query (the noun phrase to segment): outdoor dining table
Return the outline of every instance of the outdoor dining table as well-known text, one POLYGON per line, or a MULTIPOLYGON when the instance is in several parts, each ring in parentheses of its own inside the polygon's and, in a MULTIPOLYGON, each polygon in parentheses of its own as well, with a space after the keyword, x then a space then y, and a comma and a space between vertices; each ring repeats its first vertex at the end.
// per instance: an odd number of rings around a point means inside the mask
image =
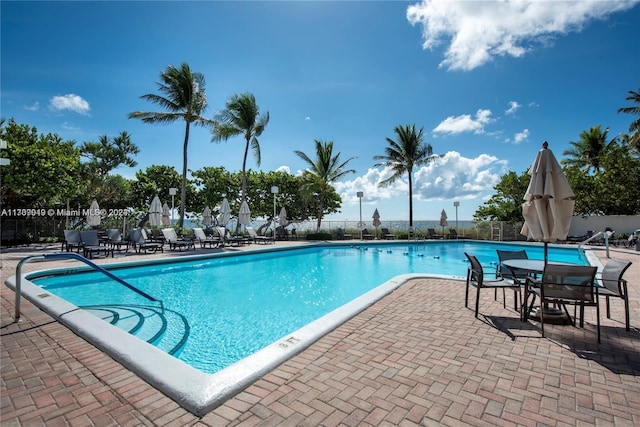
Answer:
MULTIPOLYGON (((502 261, 502 264, 510 268, 520 270, 531 274, 535 276, 540 275, 543 273, 545 266, 545 260, 523 259, 509 259, 502 261)), ((571 323, 562 310, 550 307, 546 304, 544 308, 545 320, 546 323, 559 324, 567 324, 571 323)), ((533 309, 527 314, 527 301, 524 301, 521 308, 523 311, 523 319, 525 320, 530 317, 539 321, 540 317, 537 309, 533 309)), ((547 261, 547 264, 572 265, 572 263, 547 261)))

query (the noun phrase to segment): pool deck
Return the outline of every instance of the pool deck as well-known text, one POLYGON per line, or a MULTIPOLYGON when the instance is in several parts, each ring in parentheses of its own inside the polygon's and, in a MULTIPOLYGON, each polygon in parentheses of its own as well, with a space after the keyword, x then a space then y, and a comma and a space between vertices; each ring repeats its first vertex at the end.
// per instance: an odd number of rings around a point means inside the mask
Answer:
MULTIPOLYGON (((28 255, 59 252, 61 246, 2 248, 0 329, 1 385, 0 425, 5 426, 296 426, 420 426, 519 426, 640 425, 640 252, 612 246, 609 256, 634 262, 624 276, 629 282, 631 331, 625 331, 622 300, 612 300, 612 319, 607 319, 601 303, 602 344, 596 344, 594 309, 585 309, 585 329, 556 325, 546 326, 547 338, 541 338, 538 322, 521 323, 517 313, 495 301, 491 291, 483 291, 478 320, 471 309, 464 308, 464 281, 415 278, 296 355, 202 418, 192 414, 24 299, 22 301, 22 322, 13 322, 15 293, 4 285, 5 278, 15 275, 16 263, 28 255)), ((96 263, 190 255, 195 252, 167 252, 156 255, 117 255, 113 258, 95 258, 96 263)), ((26 263, 24 272, 78 264, 70 260, 26 263)), ((604 265, 607 260, 603 247, 593 247, 604 265)), ((274 246, 253 244, 244 248, 255 249, 274 246)), ((305 242, 277 242, 279 246, 305 242)), ((216 251, 198 249, 195 254, 216 251)), ((508 308, 513 296, 507 295, 508 308)))

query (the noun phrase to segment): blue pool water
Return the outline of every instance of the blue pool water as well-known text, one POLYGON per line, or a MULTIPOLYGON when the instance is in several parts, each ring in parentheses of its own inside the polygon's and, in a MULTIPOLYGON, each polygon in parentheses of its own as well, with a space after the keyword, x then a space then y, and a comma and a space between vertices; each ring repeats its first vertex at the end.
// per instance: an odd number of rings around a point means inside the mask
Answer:
MULTIPOLYGON (((523 249, 522 245, 487 242, 427 242, 422 244, 392 243, 388 244, 324 246, 223 256, 214 256, 210 258, 114 269, 113 273, 163 303, 162 309, 126 287, 98 273, 89 272, 46 276, 29 280, 39 286, 79 307, 86 307, 94 314, 122 328, 168 352, 195 368, 207 373, 213 373, 257 351, 365 293, 397 275, 412 273, 438 274, 465 277, 468 264, 463 252, 475 254, 486 265, 497 263, 496 249, 523 249)), ((577 248, 549 248, 549 260, 586 264, 577 248)), ((529 258, 543 259, 543 246, 525 245, 529 258)))

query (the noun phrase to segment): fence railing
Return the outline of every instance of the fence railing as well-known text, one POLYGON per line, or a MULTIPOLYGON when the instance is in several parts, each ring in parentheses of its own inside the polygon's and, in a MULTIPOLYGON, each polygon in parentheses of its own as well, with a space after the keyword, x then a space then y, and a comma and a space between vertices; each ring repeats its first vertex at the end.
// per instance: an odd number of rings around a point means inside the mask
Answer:
MULTIPOLYGON (((453 221, 443 227, 438 220, 426 221, 414 221, 413 228, 415 233, 419 236, 427 236, 429 227, 434 229, 437 234, 448 236, 451 229, 455 229, 459 237, 469 239, 502 241, 525 240, 524 236, 520 235, 522 223, 509 223, 497 221, 489 222, 477 222, 465 220, 453 221)), ((62 241, 65 229, 73 227, 73 223, 59 217, 49 218, 44 217, 32 218, 8 218, 4 217, 0 225, 3 236, 14 235, 15 244, 62 241)), ((397 220, 382 220, 378 227, 374 227, 372 223, 365 223, 360 227, 359 221, 343 220, 322 220, 320 232, 329 234, 335 238, 340 228, 351 234, 358 234, 364 227, 371 234, 381 237, 383 227, 402 239, 408 237, 410 229, 409 221, 397 220)), ((130 229, 138 227, 140 219, 105 218, 99 228, 116 228, 120 230, 123 236, 127 236, 130 229)), ((317 231, 317 220, 292 221, 285 227, 289 230, 296 229, 296 234, 301 238, 317 231)), ((199 220, 185 220, 185 229, 196 227, 206 228, 199 220)), ((266 225, 266 220, 254 220, 251 225, 258 229, 266 225)), ((235 223, 231 222, 227 227, 231 230, 235 230, 235 223)), ((3 237, 2 245, 9 244, 3 237)), ((269 230, 274 225, 269 224, 269 230)))

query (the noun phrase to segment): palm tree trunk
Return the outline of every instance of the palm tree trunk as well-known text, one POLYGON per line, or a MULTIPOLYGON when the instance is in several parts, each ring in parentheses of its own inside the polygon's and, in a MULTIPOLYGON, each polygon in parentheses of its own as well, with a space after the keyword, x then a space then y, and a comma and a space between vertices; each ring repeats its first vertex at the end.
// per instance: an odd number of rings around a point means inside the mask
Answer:
POLYGON ((186 184, 188 152, 188 143, 190 128, 190 123, 188 120, 186 123, 184 144, 183 145, 183 168, 182 172, 181 193, 180 218, 179 217, 178 227, 182 229, 184 222, 186 203, 186 184))
MULTIPOLYGON (((243 160, 242 169, 242 182, 241 205, 246 199, 247 183, 246 176, 246 163, 248 154, 249 146, 249 142, 250 142, 249 138, 246 138, 246 143, 243 160)), ((240 225, 237 221, 236 228, 236 233, 239 233, 240 229, 240 225)))

